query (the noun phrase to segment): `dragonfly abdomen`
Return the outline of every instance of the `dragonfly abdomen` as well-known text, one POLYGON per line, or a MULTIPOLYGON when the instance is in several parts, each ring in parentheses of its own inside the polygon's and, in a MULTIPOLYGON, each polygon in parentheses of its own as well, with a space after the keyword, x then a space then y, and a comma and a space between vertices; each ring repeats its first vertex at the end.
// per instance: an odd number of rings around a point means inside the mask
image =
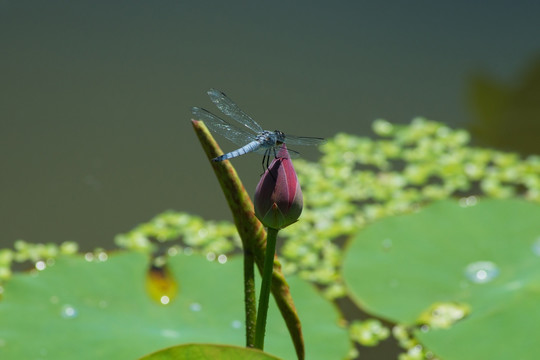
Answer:
POLYGON ((237 157, 245 154, 251 152, 258 150, 261 146, 262 145, 259 141, 255 140, 238 149, 217 157, 212 159, 213 161, 218 162, 229 159, 237 157))

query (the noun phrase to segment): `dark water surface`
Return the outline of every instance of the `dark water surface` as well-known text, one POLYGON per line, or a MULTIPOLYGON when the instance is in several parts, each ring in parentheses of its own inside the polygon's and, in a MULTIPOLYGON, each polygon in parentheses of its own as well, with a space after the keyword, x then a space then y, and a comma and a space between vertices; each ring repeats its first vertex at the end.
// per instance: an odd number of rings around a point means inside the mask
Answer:
MULTIPOLYGON (((110 248, 115 234, 126 231, 166 209, 188 211, 210 219, 230 219, 226 203, 189 123, 191 105, 214 109, 205 93, 210 86, 223 90, 266 128, 300 135, 330 137, 339 131, 371 136, 370 123, 378 117, 403 124, 418 114, 456 126, 466 126, 471 117, 466 100, 468 76, 477 71, 487 71, 503 79, 510 79, 540 51, 539 4, 532 2, 493 1, 485 4, 466 2, 373 2, 347 1, 334 3, 318 1, 285 2, 213 1, 116 1, 0 1, 0 192, 0 247, 9 246, 18 238, 36 242, 78 241, 86 250, 99 246, 110 248)), ((252 155, 233 160, 248 190, 254 190, 260 171, 260 158, 252 155)), ((219 138, 224 150, 233 150, 233 145, 219 138)), ((316 159, 317 151, 305 151, 305 158, 316 159)))

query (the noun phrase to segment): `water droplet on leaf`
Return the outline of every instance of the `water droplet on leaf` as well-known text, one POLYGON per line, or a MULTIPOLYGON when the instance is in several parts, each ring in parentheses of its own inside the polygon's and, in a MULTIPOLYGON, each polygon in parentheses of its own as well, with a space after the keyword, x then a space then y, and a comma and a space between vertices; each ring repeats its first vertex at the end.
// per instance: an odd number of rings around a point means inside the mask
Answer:
POLYGON ((168 256, 174 256, 178 255, 179 251, 177 247, 175 246, 171 246, 173 247, 170 247, 167 251, 168 256))
POLYGON ((97 257, 99 261, 103 262, 107 260, 108 258, 108 256, 106 252, 101 252, 99 253, 98 253, 97 257))
POLYGON ((496 278, 499 274, 499 270, 496 264, 490 261, 479 261, 469 264, 465 269, 465 274, 467 278, 471 281, 475 283, 486 283, 496 278))
POLYGON ((37 263, 36 261, 35 268, 39 271, 41 271, 45 269, 46 267, 46 263, 43 261, 38 261, 37 263))
POLYGON ((64 318, 69 319, 74 318, 78 316, 78 312, 73 306, 69 305, 64 305, 61 309, 61 316, 64 318))
POLYGON ((461 207, 468 207, 473 206, 477 204, 477 198, 474 196, 470 196, 468 197, 464 197, 459 200, 459 203, 461 207))
POLYGON ((232 320, 231 327, 235 329, 240 329, 242 326, 242 322, 239 320, 234 320, 233 322, 232 320))

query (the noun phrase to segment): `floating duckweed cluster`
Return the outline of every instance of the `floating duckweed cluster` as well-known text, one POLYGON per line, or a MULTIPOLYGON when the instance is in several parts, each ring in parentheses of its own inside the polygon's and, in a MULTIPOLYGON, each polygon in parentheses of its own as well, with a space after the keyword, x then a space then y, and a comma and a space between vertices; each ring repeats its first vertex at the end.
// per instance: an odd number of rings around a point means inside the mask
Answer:
POLYGON ((376 346, 382 341, 386 339, 390 336, 390 330, 382 324, 379 320, 375 319, 370 319, 362 321, 354 321, 349 327, 350 339, 364 346, 376 346))
POLYGON ((392 328, 392 334, 402 348, 406 349, 406 353, 402 353, 398 356, 398 360, 437 360, 438 358, 430 351, 426 349, 419 343, 417 339, 413 338, 406 327, 401 325, 397 325, 392 328))
POLYGON ((168 242, 181 240, 182 244, 181 248, 188 248, 206 254, 210 253, 217 254, 228 254, 241 246, 241 242, 233 223, 225 222, 204 221, 202 218, 181 212, 167 211, 155 217, 147 223, 141 224, 131 231, 125 234, 118 235, 115 239, 115 243, 121 247, 149 253, 156 251, 159 244, 168 242))
POLYGON ((43 269, 47 264, 52 264, 57 257, 61 255, 71 255, 77 253, 78 249, 78 244, 74 242, 65 242, 59 245, 54 243, 42 244, 35 244, 26 242, 22 240, 17 240, 14 245, 14 249, 0 249, 0 281, 8 279, 11 275, 11 266, 13 262, 20 263, 31 262, 37 265, 36 268, 39 270, 43 269))
POLYGON ((432 329, 445 329, 450 328, 453 324, 462 319, 470 313, 470 308, 467 304, 447 303, 434 303, 431 307, 421 314, 418 320, 421 323, 426 327, 432 329))

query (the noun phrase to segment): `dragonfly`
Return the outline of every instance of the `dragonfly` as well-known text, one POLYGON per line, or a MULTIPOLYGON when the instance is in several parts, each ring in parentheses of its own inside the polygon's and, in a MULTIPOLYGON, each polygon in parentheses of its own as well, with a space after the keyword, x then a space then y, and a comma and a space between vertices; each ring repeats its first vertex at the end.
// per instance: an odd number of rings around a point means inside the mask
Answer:
MULTIPOLYGON (((271 154, 276 155, 277 148, 284 143, 288 145, 319 145, 325 142, 325 139, 317 137, 305 137, 289 135, 277 130, 273 131, 265 130, 247 114, 234 102, 221 91, 214 89, 210 89, 207 93, 212 101, 222 113, 234 120, 241 126, 236 126, 204 109, 199 107, 192 107, 192 113, 197 119, 202 120, 209 129, 214 132, 241 146, 240 148, 212 159, 212 161, 217 162, 237 157, 252 152, 264 155, 263 160, 263 168, 266 159, 267 169, 269 160, 271 154)), ((290 154, 294 157, 299 154, 293 150, 289 150, 290 154)))

